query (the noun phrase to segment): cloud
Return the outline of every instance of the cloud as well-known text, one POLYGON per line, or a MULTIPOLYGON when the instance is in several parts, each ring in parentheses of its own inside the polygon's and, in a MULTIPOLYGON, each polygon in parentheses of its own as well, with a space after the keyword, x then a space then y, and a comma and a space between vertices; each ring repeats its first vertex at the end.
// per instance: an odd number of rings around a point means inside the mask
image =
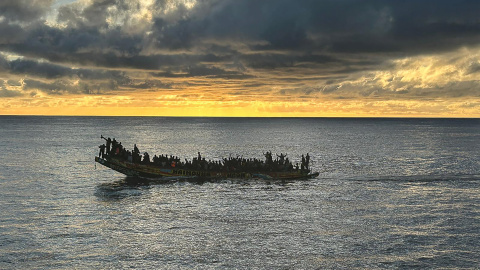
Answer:
POLYGON ((20 91, 14 90, 10 90, 7 88, 8 84, 8 82, 0 82, 1 89, 0 90, 0 98, 4 98, 19 97, 25 95, 20 91))
POLYGON ((13 44, 15 45, 20 43, 23 42, 25 34, 26 34, 24 29, 21 26, 17 25, 12 25, 5 21, 0 21, 0 46, 10 46, 8 45, 13 44))
MULTIPOLYGON (((436 24, 448 24, 451 16, 458 21, 454 32, 426 21, 419 15, 415 15, 416 25, 414 30, 404 12, 410 6, 419 6, 419 13, 425 13, 428 6, 416 4, 410 1, 402 5, 392 1, 353 1, 248 1, 205 1, 198 3, 193 10, 177 12, 177 18, 168 20, 161 17, 154 18, 152 38, 158 48, 166 48, 172 50, 186 49, 195 50, 194 44, 207 43, 211 40, 242 42, 247 44, 252 52, 239 52, 235 55, 254 68, 266 68, 289 67, 301 62, 332 61, 333 55, 340 53, 380 53, 384 52, 399 53, 415 50, 431 51, 443 46, 458 46, 477 42, 478 33, 472 33, 476 26, 467 19, 459 20, 458 15, 444 14, 433 14, 430 20, 436 16, 436 24), (460 43, 458 33, 463 31, 469 33, 465 37, 464 43, 460 43), (411 38, 406 37, 403 33, 411 33, 411 38), (282 55, 276 50, 288 51, 282 55), (430 33, 429 29, 435 29, 435 33, 430 33), (442 41, 437 42, 435 37, 442 41)), ((227 61, 232 58, 233 54, 223 58, 227 61)))
POLYGON ((475 54, 476 50, 462 49, 451 53, 425 56, 419 56, 411 57, 399 60, 393 60, 390 64, 379 70, 357 73, 345 78, 330 81, 319 87, 317 92, 327 95, 332 95, 344 98, 347 97, 353 98, 358 97, 376 97, 406 99, 459 98, 473 97, 476 98, 480 97, 480 82, 475 73, 478 72, 478 66, 480 62, 480 54, 475 54))
POLYGON ((17 59, 7 63, 9 71, 13 74, 23 74, 48 79, 55 79, 64 77, 68 77, 76 79, 95 80, 100 80, 111 79, 118 82, 127 83, 129 79, 124 71, 78 68, 72 68, 67 66, 49 63, 50 62, 40 62, 35 60, 23 59, 17 59))
POLYGON ((244 79, 253 78, 254 76, 233 70, 228 70, 213 66, 211 67, 203 65, 193 65, 187 67, 176 70, 169 70, 165 72, 149 73, 153 76, 158 77, 176 78, 199 77, 217 78, 232 79, 244 79))
POLYGON ((0 97, 4 98, 19 97, 23 96, 23 94, 21 92, 12 90, 5 89, 1 89, 0 92, 0 97))
POLYGON ((478 10, 480 3, 473 1, 462 1, 452 9, 451 1, 381 1, 375 0, 359 1, 353 0, 335 1, 331 0, 317 1, 310 0, 290 1, 286 0, 268 1, 257 1, 251 0, 239 1, 228 0, 224 1, 200 1, 195 8, 187 13, 182 13, 178 20, 168 24, 162 18, 158 18, 153 28, 157 35, 158 46, 178 49, 178 47, 189 48, 194 44, 207 39, 233 40, 244 42, 261 43, 251 47, 258 50, 308 50, 334 52, 403 52, 441 50, 455 48, 462 45, 477 44, 479 36, 479 24, 476 19, 477 15, 471 10, 478 10), (169 41, 177 41, 173 47, 169 41))
POLYGON ((480 58, 476 55, 480 42, 480 22, 476 11, 480 10, 480 1, 462 0, 453 3, 446 0, 405 1, 389 0, 241 0, 81 0, 52 6, 54 0, 5 0, 0 3, 0 63, 0 79, 25 82, 20 87, 4 82, 2 96, 28 95, 28 91, 38 91, 54 96, 65 95, 101 94, 159 92, 167 89, 182 92, 185 96, 214 99, 225 101, 237 98, 248 100, 271 99, 300 100, 317 99, 352 100, 379 99, 455 99, 478 97, 478 81, 475 77, 480 70, 480 58))
MULTIPOLYGON (((331 0, 315 1, 311 0, 243 1, 224 0, 220 1, 209 0, 184 2, 178 1, 146 1, 102 0, 77 2, 58 7, 58 22, 62 27, 42 24, 23 28, 12 36, 14 42, 0 44, 0 48, 27 56, 43 58, 55 62, 65 62, 104 67, 158 69, 174 65, 182 67, 202 64, 207 56, 217 63, 226 65, 238 59, 244 59, 253 68, 273 68, 294 65, 299 62, 317 63, 343 57, 346 53, 382 55, 387 61, 404 53, 416 54, 435 51, 439 52, 478 44, 480 37, 480 26, 473 11, 480 9, 480 4, 474 1, 462 1, 452 9, 450 1, 385 1, 371 0, 363 1, 349 0, 335 1, 331 0), (212 50, 223 46, 223 50, 212 50)), ((36 10, 32 17, 37 18, 46 12, 48 5, 34 5, 29 8, 22 1, 14 5, 19 11, 3 12, 28 14, 36 10)), ((14 32, 19 25, 3 25, 5 31, 14 32)))
POLYGON ((49 11, 52 4, 54 0, 2 0, 0 3, 0 17, 9 22, 30 22, 35 21, 42 17, 49 11))

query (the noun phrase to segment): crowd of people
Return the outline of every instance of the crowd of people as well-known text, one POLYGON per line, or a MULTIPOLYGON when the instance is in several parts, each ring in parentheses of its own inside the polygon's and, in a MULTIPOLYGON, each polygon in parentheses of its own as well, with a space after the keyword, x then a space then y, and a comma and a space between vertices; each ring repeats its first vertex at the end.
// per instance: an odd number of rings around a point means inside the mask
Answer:
POLYGON ((155 166, 163 168, 170 168, 203 171, 218 171, 241 172, 276 171, 309 171, 310 158, 309 154, 303 155, 300 164, 296 163, 295 165, 290 161, 286 154, 280 153, 274 160, 271 152, 263 153, 266 160, 262 160, 255 158, 231 157, 213 161, 207 160, 198 151, 198 155, 191 160, 186 159, 183 161, 175 156, 161 155, 159 156, 155 155, 151 158, 147 151, 141 154, 135 143, 132 151, 125 149, 119 141, 101 136, 107 143, 99 146, 100 150, 99 155, 100 158, 114 158, 134 163, 155 166))

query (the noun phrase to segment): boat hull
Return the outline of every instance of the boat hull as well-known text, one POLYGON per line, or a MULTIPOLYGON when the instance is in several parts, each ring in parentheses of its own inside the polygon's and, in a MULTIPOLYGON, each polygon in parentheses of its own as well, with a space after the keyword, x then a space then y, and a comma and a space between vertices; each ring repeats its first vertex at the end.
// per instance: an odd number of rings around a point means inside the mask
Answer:
POLYGON ((281 179, 289 180, 298 179, 306 179, 318 176, 318 173, 311 174, 307 172, 298 171, 280 172, 258 172, 254 173, 250 172, 237 172, 215 171, 200 171, 171 168, 162 168, 154 166, 141 164, 137 164, 116 159, 107 159, 95 157, 95 161, 102 165, 112 169, 127 176, 132 177, 147 178, 151 179, 164 178, 199 179, 281 179))

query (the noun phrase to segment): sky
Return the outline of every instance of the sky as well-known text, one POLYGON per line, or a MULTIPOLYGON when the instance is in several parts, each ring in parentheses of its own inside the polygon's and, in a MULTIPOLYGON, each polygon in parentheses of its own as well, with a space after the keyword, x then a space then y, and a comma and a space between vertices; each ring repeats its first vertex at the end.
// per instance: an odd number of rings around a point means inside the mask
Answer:
POLYGON ((300 117, 480 117, 480 1, 474 0, 161 0, 1 0, 0 5, 0 115, 134 115, 157 116, 269 116, 300 117))

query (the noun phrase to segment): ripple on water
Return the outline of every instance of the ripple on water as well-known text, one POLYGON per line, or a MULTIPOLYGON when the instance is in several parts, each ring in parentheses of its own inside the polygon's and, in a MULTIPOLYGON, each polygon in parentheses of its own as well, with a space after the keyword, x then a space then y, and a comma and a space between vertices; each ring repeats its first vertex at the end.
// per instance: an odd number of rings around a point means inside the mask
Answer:
POLYGON ((480 133, 478 120, 362 119, 259 119, 95 118, 28 117, 16 118, 0 117, 2 150, 8 153, 28 153, 0 158, 0 269, 196 269, 439 269, 477 269, 480 262, 480 193, 478 142, 480 133), (314 170, 320 172, 319 178, 296 182, 226 180, 211 182, 170 181, 163 184, 157 181, 133 181, 101 166, 94 167, 93 156, 98 153, 99 133, 119 138, 126 147, 133 147, 133 143, 151 154, 171 154, 189 158, 198 151, 210 158, 227 157, 231 154, 262 158, 261 151, 287 152, 293 161, 308 151, 312 157, 314 170))

